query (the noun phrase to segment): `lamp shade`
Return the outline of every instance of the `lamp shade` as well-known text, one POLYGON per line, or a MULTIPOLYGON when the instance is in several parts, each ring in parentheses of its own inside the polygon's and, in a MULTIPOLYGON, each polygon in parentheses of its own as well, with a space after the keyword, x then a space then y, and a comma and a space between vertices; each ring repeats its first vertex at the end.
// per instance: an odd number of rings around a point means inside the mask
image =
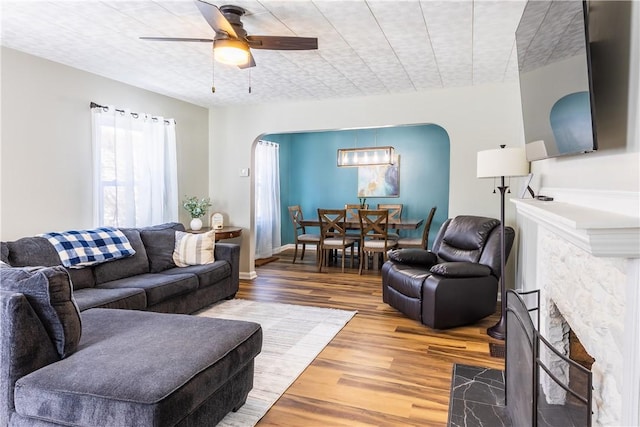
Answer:
POLYGON ((529 174, 529 165, 526 158, 526 153, 524 148, 498 148, 500 149, 485 150, 477 153, 477 178, 485 178, 507 176, 524 176, 529 174))

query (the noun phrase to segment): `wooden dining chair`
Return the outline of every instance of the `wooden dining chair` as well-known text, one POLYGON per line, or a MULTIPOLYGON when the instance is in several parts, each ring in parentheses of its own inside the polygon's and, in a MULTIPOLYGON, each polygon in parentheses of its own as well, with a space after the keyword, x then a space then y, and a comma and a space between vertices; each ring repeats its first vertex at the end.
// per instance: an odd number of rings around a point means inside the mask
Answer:
MULTIPOLYGON (((353 221, 358 221, 359 216, 358 215, 358 210, 362 208, 366 209, 370 208, 368 204, 345 204, 345 209, 347 212, 347 219, 353 221)), ((360 230, 351 230, 347 229, 347 237, 352 237, 350 238, 356 239, 357 244, 360 240, 360 230)), ((359 248, 357 252, 359 255, 359 248)))
POLYGON ((424 224, 423 232, 421 238, 399 238, 397 241, 397 248, 419 248, 426 249, 428 244, 428 240, 430 228, 436 211, 436 206, 432 207, 428 216, 424 224))
MULTIPOLYGON (((389 220, 400 220, 402 215, 403 204, 378 204, 376 209, 385 209, 389 211, 389 220)), ((393 232, 389 232, 390 238, 395 239, 400 239, 399 233, 399 229, 395 229, 393 232)))
POLYGON ((304 226, 300 222, 303 218, 301 207, 297 205, 287 207, 289 212, 293 227, 294 235, 294 250, 293 263, 295 263, 299 244, 303 245, 300 258, 301 262, 304 258, 306 245, 309 244, 316 246, 316 261, 318 258, 318 253, 317 253, 320 240, 320 234, 307 234, 304 226))
POLYGON ((360 231, 361 235, 360 244, 360 259, 359 274, 362 274, 363 267, 368 267, 369 260, 369 256, 382 253, 383 258, 383 263, 386 259, 387 251, 396 247, 396 241, 389 239, 387 223, 388 225, 389 211, 386 209, 378 209, 374 210, 360 209, 359 213, 360 231))
POLYGON ((319 269, 321 273, 323 264, 327 261, 328 251, 337 251, 339 248, 342 252, 342 271, 344 274, 344 267, 347 247, 351 249, 351 258, 350 265, 353 269, 354 247, 356 240, 346 235, 346 228, 344 224, 346 217, 346 209, 322 209, 318 208, 318 216, 321 227, 319 250, 320 250, 319 269))

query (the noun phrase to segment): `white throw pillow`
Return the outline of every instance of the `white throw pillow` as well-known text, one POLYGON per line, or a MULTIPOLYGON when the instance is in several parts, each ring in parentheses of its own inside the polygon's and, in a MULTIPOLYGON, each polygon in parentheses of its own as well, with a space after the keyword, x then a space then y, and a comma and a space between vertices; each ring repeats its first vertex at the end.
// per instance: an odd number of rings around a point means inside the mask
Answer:
POLYGON ((215 230, 200 234, 189 233, 180 231, 175 231, 175 245, 173 255, 173 261, 177 266, 182 267, 193 265, 209 264, 214 262, 215 230))

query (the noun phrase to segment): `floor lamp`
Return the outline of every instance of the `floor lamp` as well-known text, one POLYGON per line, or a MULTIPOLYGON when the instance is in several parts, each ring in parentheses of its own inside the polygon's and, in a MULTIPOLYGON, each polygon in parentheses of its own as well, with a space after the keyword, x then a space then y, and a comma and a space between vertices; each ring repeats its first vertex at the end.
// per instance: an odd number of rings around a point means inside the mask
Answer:
POLYGON ((477 178, 500 178, 500 186, 497 187, 500 192, 501 207, 500 218, 500 230, 501 234, 500 241, 501 272, 499 281, 501 300, 501 316, 499 321, 493 326, 487 329, 488 335, 499 340, 505 340, 506 336, 506 299, 505 270, 506 259, 505 254, 505 192, 509 187, 505 183, 505 177, 524 176, 529 174, 529 165, 526 159, 526 153, 524 147, 520 148, 505 148, 505 145, 501 145, 499 149, 481 151, 477 153, 477 178))

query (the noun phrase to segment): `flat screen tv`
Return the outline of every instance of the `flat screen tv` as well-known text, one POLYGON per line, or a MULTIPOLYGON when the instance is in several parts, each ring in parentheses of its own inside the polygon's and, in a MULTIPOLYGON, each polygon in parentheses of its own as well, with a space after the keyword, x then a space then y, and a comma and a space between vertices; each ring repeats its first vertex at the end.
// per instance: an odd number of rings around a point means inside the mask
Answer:
POLYGON ((529 161, 593 151, 597 149, 594 102, 590 60, 588 28, 587 3, 579 0, 529 1, 525 8, 516 33, 521 97, 527 157, 529 161))

